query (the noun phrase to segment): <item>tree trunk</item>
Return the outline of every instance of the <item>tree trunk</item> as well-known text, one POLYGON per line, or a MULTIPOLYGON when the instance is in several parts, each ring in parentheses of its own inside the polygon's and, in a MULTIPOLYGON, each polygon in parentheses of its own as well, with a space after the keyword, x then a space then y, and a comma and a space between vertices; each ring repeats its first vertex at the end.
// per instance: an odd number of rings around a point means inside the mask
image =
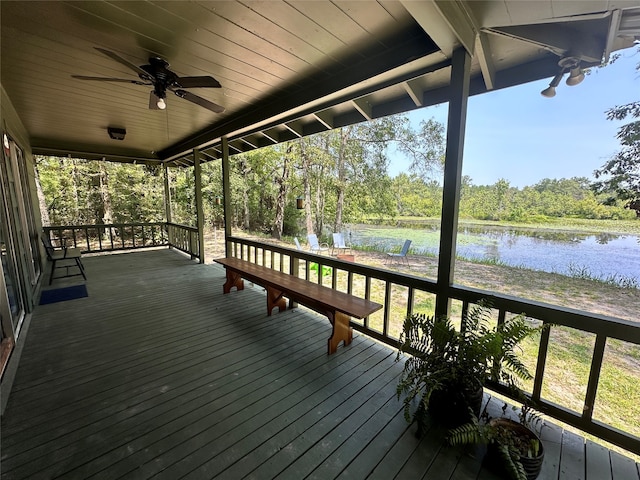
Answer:
POLYGON ((250 217, 249 200, 248 189, 245 183, 243 190, 243 228, 247 231, 250 227, 250 217))
POLYGON ((35 181, 37 193, 39 207, 41 215, 42 226, 50 226, 51 224, 45 197, 42 188, 40 181, 38 167, 36 162, 35 169, 35 181))
POLYGON ((80 224, 85 223, 84 219, 80 219, 79 206, 80 205, 78 187, 77 177, 78 177, 77 165, 77 161, 74 159, 70 159, 72 166, 72 183, 74 203, 74 223, 78 223, 80 224))
POLYGON ((290 161, 289 155, 292 147, 289 146, 283 158, 282 170, 282 174, 277 180, 279 187, 276 202, 276 210, 274 222, 274 226, 272 230, 272 237, 280 240, 282 237, 284 221, 284 213, 290 173, 289 165, 290 161))
POLYGON ((311 185, 309 180, 311 171, 311 164, 307 149, 306 150, 307 140, 303 138, 300 141, 300 152, 302 160, 302 173, 304 197, 305 223, 307 235, 314 233, 313 226, 313 222, 311 204, 311 185))
POLYGON ((346 177, 346 168, 347 142, 351 132, 351 127, 345 127, 340 130, 340 143, 336 165, 337 175, 337 189, 336 212, 336 216, 334 226, 334 232, 341 232, 343 220, 343 213, 345 193, 346 177))
POLYGON ((321 165, 316 185, 315 194, 316 199, 315 206, 315 231, 318 236, 321 236, 322 234, 324 219, 324 190, 322 187, 322 178, 324 177, 324 173, 325 167, 321 165))

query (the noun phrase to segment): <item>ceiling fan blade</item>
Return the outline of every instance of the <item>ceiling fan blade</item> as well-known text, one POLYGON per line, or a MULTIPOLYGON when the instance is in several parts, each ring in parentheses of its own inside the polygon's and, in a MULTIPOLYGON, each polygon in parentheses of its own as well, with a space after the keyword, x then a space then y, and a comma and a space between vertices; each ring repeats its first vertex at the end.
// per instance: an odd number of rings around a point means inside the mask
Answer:
POLYGON ((132 83, 138 85, 151 85, 151 82, 144 82, 139 80, 125 79, 112 78, 100 77, 96 77, 76 75, 71 75, 72 78, 84 80, 99 81, 113 82, 132 83))
POLYGON ((179 77, 176 81, 177 86, 183 88, 199 88, 197 87, 221 88, 221 84, 217 80, 210 76, 192 76, 190 77, 179 77))
POLYGON ((216 113, 221 113, 225 111, 225 108, 221 106, 189 92, 184 90, 175 90, 174 93, 178 96, 191 102, 201 106, 210 110, 216 113))
POLYGON ((109 56, 109 57, 125 66, 126 66, 145 78, 151 79, 150 75, 144 70, 138 66, 126 60, 115 53, 108 50, 97 47, 93 47, 97 50, 105 55, 109 56))

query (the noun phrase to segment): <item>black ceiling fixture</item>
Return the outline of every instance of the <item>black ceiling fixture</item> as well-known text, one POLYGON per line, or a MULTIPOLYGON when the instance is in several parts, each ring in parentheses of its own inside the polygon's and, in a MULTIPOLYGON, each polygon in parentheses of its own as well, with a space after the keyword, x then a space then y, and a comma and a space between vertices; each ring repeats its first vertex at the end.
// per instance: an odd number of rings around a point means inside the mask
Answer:
POLYGON ((170 91, 182 98, 217 113, 222 113, 225 109, 221 106, 185 90, 185 88, 221 88, 221 84, 211 76, 202 76, 180 77, 168 69, 169 65, 165 60, 159 57, 149 57, 149 64, 138 66, 124 59, 115 53, 98 47, 93 48, 131 69, 138 74, 140 80, 71 75, 74 78, 84 80, 132 83, 138 85, 148 85, 153 86, 149 100, 149 109, 166 109, 166 92, 170 91))
POLYGON ((123 128, 109 127, 107 129, 110 138, 116 140, 124 140, 126 133, 126 129, 123 128))

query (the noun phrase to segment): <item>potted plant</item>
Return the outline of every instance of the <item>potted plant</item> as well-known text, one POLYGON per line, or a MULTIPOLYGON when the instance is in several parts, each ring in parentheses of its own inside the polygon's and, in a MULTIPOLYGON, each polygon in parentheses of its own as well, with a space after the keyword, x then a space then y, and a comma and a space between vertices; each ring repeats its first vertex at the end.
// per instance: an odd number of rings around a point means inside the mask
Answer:
POLYGON ((544 446, 535 431, 535 426, 541 424, 541 419, 528 402, 524 403, 519 414, 519 423, 506 417, 507 403, 502 408, 503 413, 501 417, 492 418, 487 412, 491 397, 483 410, 480 421, 474 414, 469 423, 457 427, 449 431, 447 439, 450 445, 479 444, 487 444, 486 464, 495 471, 513 480, 535 480, 539 475, 544 458, 544 446))
POLYGON ((483 387, 488 379, 515 386, 517 379, 530 379, 531 375, 517 355, 520 342, 540 329, 528 325, 523 314, 495 324, 491 323, 491 309, 489 303, 481 302, 468 310, 462 317, 460 330, 456 329, 450 319, 416 314, 407 317, 403 325, 396 361, 408 354, 397 389, 398 398, 404 395, 404 413, 407 421, 418 421, 418 435, 423 430, 428 410, 442 423, 449 427, 458 426, 470 420, 470 410, 479 416, 483 395, 483 387), (417 400, 418 406, 413 408, 417 400))

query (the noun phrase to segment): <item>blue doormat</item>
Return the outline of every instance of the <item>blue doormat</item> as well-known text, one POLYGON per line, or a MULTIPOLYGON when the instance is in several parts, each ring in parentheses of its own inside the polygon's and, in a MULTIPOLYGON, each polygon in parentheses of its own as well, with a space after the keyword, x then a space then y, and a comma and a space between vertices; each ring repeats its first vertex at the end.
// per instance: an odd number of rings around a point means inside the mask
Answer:
POLYGON ((85 284, 67 287, 42 291, 40 299, 40 305, 48 304, 80 298, 89 296, 85 284))

